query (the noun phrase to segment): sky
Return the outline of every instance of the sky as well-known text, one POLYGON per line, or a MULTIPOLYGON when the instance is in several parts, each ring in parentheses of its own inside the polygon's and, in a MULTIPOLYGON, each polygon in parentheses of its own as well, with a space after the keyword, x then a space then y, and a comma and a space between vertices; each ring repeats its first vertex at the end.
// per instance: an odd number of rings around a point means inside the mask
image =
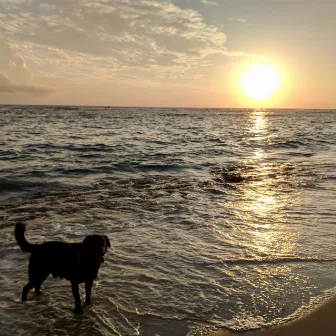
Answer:
POLYGON ((332 0, 113 0, 0 0, 0 104, 47 104, 131 106, 217 107, 230 108, 251 107, 262 102, 252 102, 242 91, 240 79, 243 71, 256 62, 267 62, 277 69, 282 79, 276 96, 269 100, 266 107, 295 108, 336 108, 336 19, 336 1, 332 0))

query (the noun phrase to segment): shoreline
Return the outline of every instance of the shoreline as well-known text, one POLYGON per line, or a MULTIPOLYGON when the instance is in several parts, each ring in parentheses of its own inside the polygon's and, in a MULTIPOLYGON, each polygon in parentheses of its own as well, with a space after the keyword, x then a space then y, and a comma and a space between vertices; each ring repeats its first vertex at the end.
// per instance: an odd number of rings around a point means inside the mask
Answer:
POLYGON ((308 314, 292 321, 282 324, 251 331, 243 331, 235 332, 224 330, 212 332, 207 336, 233 336, 237 335, 244 336, 336 336, 336 295, 323 303, 308 314))

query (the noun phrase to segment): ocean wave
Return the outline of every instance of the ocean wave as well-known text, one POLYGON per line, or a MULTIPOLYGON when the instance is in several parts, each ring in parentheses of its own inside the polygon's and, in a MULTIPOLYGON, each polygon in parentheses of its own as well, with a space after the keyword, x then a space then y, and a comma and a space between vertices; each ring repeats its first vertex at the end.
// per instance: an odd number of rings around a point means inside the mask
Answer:
MULTIPOLYGON (((36 193, 43 191, 62 189, 67 189, 66 185, 60 182, 40 181, 32 181, 20 179, 0 179, 0 194, 5 194, 8 192, 29 191, 30 190, 36 193)), ((32 171, 31 176, 39 177, 43 177, 46 175, 42 172, 36 172, 32 171)))
POLYGON ((334 175, 328 175, 328 176, 320 174, 318 169, 308 163, 303 163, 297 162, 296 164, 286 163, 269 163, 261 165, 244 165, 239 163, 213 169, 211 171, 214 177, 214 181, 220 186, 224 187, 229 187, 233 185, 243 185, 247 183, 265 182, 280 190, 296 191, 297 188, 312 189, 318 188, 321 182, 325 180, 332 179, 334 175))
POLYGON ((272 264, 293 263, 297 263, 316 262, 320 263, 329 262, 335 262, 336 258, 334 257, 312 256, 288 256, 284 257, 273 257, 261 258, 263 257, 255 258, 243 258, 231 259, 227 259, 220 261, 226 264, 232 264, 236 265, 243 264, 249 265, 249 264, 253 265, 254 264, 272 264))

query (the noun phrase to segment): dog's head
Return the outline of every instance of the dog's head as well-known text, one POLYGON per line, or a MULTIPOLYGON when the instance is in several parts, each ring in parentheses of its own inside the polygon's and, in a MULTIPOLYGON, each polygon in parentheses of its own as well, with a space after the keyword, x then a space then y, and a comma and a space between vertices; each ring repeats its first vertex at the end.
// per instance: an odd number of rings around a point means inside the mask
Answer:
POLYGON ((103 235, 88 235, 83 241, 83 246, 85 250, 87 255, 89 255, 93 257, 97 257, 101 258, 101 262, 105 261, 104 260, 104 256, 106 252, 108 247, 112 247, 111 246, 110 242, 107 236, 103 235))

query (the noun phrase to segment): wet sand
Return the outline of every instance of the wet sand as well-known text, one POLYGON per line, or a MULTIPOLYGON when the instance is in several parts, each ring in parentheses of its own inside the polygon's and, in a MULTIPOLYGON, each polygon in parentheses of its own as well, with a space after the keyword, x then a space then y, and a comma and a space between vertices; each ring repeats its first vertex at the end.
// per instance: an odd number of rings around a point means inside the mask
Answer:
POLYGON ((281 325, 255 331, 239 332, 220 331, 211 333, 209 336, 232 336, 236 335, 245 336, 336 336, 336 296, 335 298, 330 299, 307 315, 303 317, 281 325))

